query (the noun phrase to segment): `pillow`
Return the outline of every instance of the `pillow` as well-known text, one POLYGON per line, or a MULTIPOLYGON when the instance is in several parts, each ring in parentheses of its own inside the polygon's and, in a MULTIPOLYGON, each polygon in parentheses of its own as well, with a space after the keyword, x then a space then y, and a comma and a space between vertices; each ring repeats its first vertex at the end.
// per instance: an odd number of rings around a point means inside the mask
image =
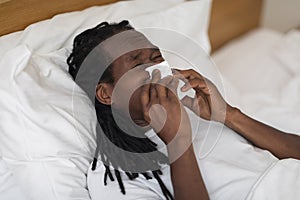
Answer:
POLYGON ((276 45, 276 47, 274 53, 274 57, 288 70, 294 75, 300 74, 300 58, 299 54, 300 50, 300 30, 294 29, 284 35, 282 39, 276 45))
POLYGON ((191 38, 200 44, 209 52, 210 50, 210 45, 207 32, 210 13, 211 0, 201 0, 185 2, 170 0, 163 1, 155 0, 135 0, 131 1, 123 1, 108 5, 99 7, 95 6, 82 11, 63 14, 58 15, 49 20, 46 20, 32 25, 28 27, 21 33, 16 33, 0 38, 0 43, 1 47, 0 54, 4 53, 8 50, 20 44, 27 44, 30 49, 36 53, 48 53, 66 47, 71 49, 74 37, 81 32, 98 24, 103 21, 116 22, 126 19, 130 21, 135 28, 156 27, 154 28, 168 29, 180 32, 191 38))
POLYGON ((169 29, 181 32, 199 43, 209 52, 210 47, 207 35, 207 29, 211 0, 204 0, 185 2, 177 1, 137 0, 117 3, 99 7, 92 7, 82 11, 63 14, 54 17, 54 18, 31 25, 23 31, 5 36, 0 38, 0 67, 1 71, 0 78, 0 91, 1 95, 0 106, 2 113, 0 117, 0 151, 14 174, 20 186, 31 199, 89 199, 85 177, 94 154, 95 146, 95 128, 96 118, 93 106, 86 95, 73 81, 67 71, 66 59, 70 52, 73 40, 76 35, 86 29, 94 26, 103 21, 117 22, 126 18, 137 28, 152 27, 169 29), (75 115, 72 106, 74 102, 80 103, 75 115))
POLYGON ((235 40, 214 53, 213 58, 222 75, 231 81, 241 95, 241 96, 252 93, 255 94, 264 94, 273 95, 273 98, 278 96, 278 89, 285 85, 285 84, 291 77, 290 73, 285 69, 273 57, 273 52, 275 44, 281 39, 282 33, 267 29, 260 29, 254 30, 235 40))
POLYGON ((55 16, 51 19, 42 21, 28 26, 25 30, 0 37, 0 43, 1 47, 0 51, 0 55, 15 47, 19 44, 27 44, 35 53, 47 53, 61 48, 66 46, 71 47, 74 37, 83 30, 90 28, 105 20, 116 21, 126 18, 135 18, 136 16, 162 11, 170 7, 175 6, 183 2, 183 0, 167 0, 163 1, 153 0, 154 1, 146 0, 134 0, 132 1, 122 1, 115 3, 102 6, 97 6, 86 9, 82 11, 78 11, 61 14, 55 16))
POLYGON ((228 94, 231 100, 229 102, 238 107, 246 114, 254 118, 280 130, 293 133, 299 133, 300 128, 299 123, 299 90, 300 77, 296 75, 298 67, 300 62, 295 62, 299 58, 295 55, 300 51, 295 51, 297 44, 296 42, 299 35, 296 31, 292 31, 286 34, 272 30, 263 28, 259 28, 250 32, 226 45, 212 55, 215 62, 220 70, 222 75, 227 81, 231 82, 232 87, 227 87, 225 83, 225 90, 230 91, 228 94), (233 86, 237 93, 232 93, 233 86))

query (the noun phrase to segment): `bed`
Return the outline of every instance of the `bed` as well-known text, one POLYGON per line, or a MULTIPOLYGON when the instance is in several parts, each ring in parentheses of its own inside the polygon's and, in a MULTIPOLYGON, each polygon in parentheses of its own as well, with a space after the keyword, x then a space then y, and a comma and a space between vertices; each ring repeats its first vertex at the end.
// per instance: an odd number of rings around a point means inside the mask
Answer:
MULTIPOLYGON (((258 27, 263 0, 213 0, 200 0, 196 1, 170 0, 163 1, 155 0, 116 1, 114 0, 92 1, 76 0, 72 1, 2 0, 0 4, 0 36, 0 81, 1 107, 0 124, 0 199, 79 199, 90 200, 90 195, 87 186, 86 174, 94 155, 95 143, 95 125, 96 121, 91 103, 82 90, 75 88, 72 80, 67 71, 65 60, 70 51, 74 37, 82 31, 95 25, 104 20, 117 21, 125 18, 141 29, 148 27, 163 28, 176 31, 187 36, 200 45, 204 52, 210 54, 221 75, 225 98, 233 105, 240 107, 244 112, 261 121, 288 132, 300 133, 300 112, 299 108, 300 86, 300 68, 299 64, 300 36, 299 30, 295 29, 287 33, 282 33, 258 27), (75 115, 71 106, 74 101, 80 103, 75 115)), ((205 176, 205 181, 212 199, 266 199, 269 191, 276 191, 270 199, 294 199, 300 196, 298 189, 300 177, 299 162, 287 159, 282 165, 272 165, 274 158, 268 154, 272 168, 261 176, 257 176, 255 184, 248 181, 247 177, 253 176, 264 168, 257 161, 241 160, 243 167, 246 163, 253 166, 239 171, 243 176, 232 172, 235 179, 231 179, 226 176, 205 176), (245 191, 234 192, 236 185, 245 185, 245 191), (280 183, 279 178, 285 183, 294 184, 283 187, 280 183), (280 175, 285 172, 284 180, 280 175), (288 165, 290 170, 286 170, 288 165)), ((219 170, 205 161, 203 156, 203 167, 210 175, 212 169, 219 170)), ((251 145, 241 138, 228 134, 236 141, 236 145, 251 145)), ((225 161, 209 160, 225 167, 225 161)), ((230 172, 237 165, 228 167, 222 172, 230 172)), ((246 153, 251 146, 247 146, 242 153, 246 153)), ((231 155, 224 154, 227 159, 231 155)))

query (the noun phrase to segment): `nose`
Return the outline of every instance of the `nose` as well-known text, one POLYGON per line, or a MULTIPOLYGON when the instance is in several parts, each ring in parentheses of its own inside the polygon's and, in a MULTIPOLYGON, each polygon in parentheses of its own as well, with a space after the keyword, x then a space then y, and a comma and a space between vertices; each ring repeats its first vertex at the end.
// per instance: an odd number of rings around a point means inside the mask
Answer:
POLYGON ((146 68, 145 70, 149 73, 150 78, 151 78, 152 72, 156 69, 158 69, 159 70, 161 74, 161 78, 163 78, 169 75, 172 75, 172 71, 169 65, 166 61, 164 61, 159 63, 146 68))

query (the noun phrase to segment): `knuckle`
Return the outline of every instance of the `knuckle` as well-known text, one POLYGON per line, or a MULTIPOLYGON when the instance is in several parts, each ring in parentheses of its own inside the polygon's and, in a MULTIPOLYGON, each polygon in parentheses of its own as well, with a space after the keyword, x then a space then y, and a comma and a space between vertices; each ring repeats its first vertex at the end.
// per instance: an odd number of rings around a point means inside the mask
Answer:
POLYGON ((189 72, 193 74, 195 73, 195 70, 193 69, 189 69, 189 72))
POLYGON ((164 98, 163 98, 160 100, 160 104, 164 106, 164 107, 169 103, 168 99, 164 98))
POLYGON ((149 110, 147 109, 143 111, 143 115, 145 118, 149 116, 149 110))

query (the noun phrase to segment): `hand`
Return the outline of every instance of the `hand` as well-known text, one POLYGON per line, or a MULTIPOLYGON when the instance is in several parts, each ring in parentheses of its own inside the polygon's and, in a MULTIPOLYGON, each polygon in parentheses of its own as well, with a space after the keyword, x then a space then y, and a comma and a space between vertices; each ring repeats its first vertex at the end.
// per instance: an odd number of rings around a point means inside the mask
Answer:
POLYGON ((176 76, 181 78, 186 84, 180 89, 184 92, 192 88, 195 90, 196 94, 194 98, 188 97, 190 96, 186 96, 180 101, 190 109, 196 114, 202 118, 208 120, 212 120, 224 123, 226 116, 227 110, 232 108, 223 98, 216 87, 212 82, 201 75, 195 71, 191 69, 187 70, 177 70, 176 68, 175 73, 179 71, 179 75, 176 76))
POLYGON ((150 125, 158 135, 167 145, 168 155, 170 166, 171 176, 175 199, 209 199, 207 190, 204 184, 194 151, 192 142, 190 121, 185 110, 181 104, 176 94, 178 83, 178 79, 173 76, 169 76, 161 80, 160 79, 160 74, 159 70, 154 70, 152 74, 153 79, 143 86, 141 95, 141 99, 144 117, 144 118, 150 125))
POLYGON ((159 70, 154 70, 152 74, 152 80, 149 80, 147 84, 144 85, 142 89, 141 100, 143 110, 144 118, 150 125, 162 140, 168 145, 174 137, 178 134, 177 137, 182 139, 184 137, 184 141, 191 141, 191 128, 189 119, 185 110, 179 100, 176 94, 177 89, 179 81, 176 77, 170 76, 160 79, 160 74, 159 70))

